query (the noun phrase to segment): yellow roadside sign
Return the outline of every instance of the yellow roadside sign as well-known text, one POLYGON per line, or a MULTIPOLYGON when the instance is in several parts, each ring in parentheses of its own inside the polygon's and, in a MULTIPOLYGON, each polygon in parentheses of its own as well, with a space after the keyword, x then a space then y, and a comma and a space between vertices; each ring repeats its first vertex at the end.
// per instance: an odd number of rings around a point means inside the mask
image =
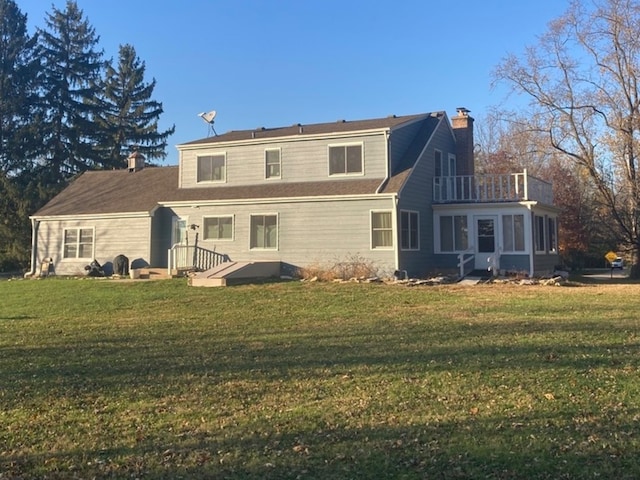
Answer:
POLYGON ((605 256, 606 260, 610 262, 610 263, 614 261, 618 256, 615 252, 611 251, 609 251, 605 256))

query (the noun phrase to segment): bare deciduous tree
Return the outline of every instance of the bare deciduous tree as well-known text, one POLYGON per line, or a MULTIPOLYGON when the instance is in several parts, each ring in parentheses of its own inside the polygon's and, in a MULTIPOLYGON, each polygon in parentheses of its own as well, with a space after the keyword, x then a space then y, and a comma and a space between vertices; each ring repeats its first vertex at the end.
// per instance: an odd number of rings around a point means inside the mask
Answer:
POLYGON ((527 121, 531 128, 544 134, 550 146, 582 169, 589 177, 598 193, 597 198, 607 215, 610 226, 615 232, 620 246, 633 254, 632 276, 640 277, 640 181, 638 176, 640 145, 640 2, 636 0, 596 0, 589 2, 573 0, 565 14, 550 24, 547 32, 535 46, 527 48, 522 56, 510 55, 495 70, 496 81, 507 81, 517 93, 523 94, 529 99, 530 112, 527 121))

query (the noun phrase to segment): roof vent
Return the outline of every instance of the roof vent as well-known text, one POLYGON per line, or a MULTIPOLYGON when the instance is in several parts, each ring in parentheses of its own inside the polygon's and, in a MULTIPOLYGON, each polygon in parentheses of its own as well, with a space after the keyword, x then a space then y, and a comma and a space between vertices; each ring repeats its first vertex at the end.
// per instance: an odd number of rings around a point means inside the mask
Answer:
POLYGON ((135 172, 143 169, 145 164, 145 158, 143 154, 142 154, 136 149, 129 155, 127 159, 129 172, 135 172))

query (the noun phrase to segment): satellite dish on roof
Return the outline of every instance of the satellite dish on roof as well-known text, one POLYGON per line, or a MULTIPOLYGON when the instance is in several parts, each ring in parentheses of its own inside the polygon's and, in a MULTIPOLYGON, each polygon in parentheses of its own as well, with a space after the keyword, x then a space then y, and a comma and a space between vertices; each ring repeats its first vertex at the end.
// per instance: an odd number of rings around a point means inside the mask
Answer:
POLYGON ((202 118, 204 122, 208 124, 210 129, 208 131, 209 135, 212 131, 217 137, 217 134, 213 126, 215 117, 216 117, 217 112, 215 110, 211 110, 213 111, 199 113, 198 116, 202 118))

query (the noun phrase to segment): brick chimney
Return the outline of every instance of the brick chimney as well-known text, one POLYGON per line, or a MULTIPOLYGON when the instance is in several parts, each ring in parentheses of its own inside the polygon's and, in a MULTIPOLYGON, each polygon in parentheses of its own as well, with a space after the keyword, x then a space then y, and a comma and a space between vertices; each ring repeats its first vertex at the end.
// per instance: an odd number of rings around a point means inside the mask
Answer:
POLYGON ((456 153, 457 175, 474 175, 475 168, 474 157, 474 142, 473 127, 474 119, 469 114, 470 110, 463 107, 458 107, 456 116, 452 118, 452 126, 456 141, 456 153))
POLYGON ((130 154, 127 159, 128 163, 128 168, 129 172, 134 172, 144 169, 145 159, 144 155, 136 150, 130 154))

